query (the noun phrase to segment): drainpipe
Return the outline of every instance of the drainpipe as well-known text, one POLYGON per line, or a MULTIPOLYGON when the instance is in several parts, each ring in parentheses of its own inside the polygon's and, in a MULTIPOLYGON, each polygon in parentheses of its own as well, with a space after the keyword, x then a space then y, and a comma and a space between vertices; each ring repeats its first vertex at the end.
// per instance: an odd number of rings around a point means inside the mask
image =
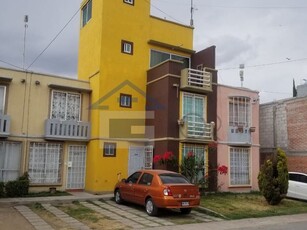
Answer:
POLYGON ((277 140, 276 125, 277 125, 276 122, 276 113, 277 109, 275 104, 273 107, 273 147, 275 151, 277 144, 277 140))

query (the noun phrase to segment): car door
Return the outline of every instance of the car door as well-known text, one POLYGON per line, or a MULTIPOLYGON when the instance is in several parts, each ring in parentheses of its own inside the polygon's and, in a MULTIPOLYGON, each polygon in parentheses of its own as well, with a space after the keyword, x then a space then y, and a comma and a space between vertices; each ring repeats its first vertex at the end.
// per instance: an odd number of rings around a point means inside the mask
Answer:
POLYGON ((299 175, 295 173, 289 173, 289 183, 288 192, 287 196, 290 197, 294 198, 298 198, 298 193, 299 181, 298 183, 299 178, 298 177, 299 175))
POLYGON ((300 174, 299 177, 299 182, 297 184, 297 192, 299 196, 300 199, 303 199, 307 200, 307 176, 302 174, 300 174))
POLYGON ((135 195, 135 202, 139 204, 144 205, 145 201, 145 198, 150 191, 150 190, 152 187, 152 185, 153 175, 149 173, 144 173, 141 177, 137 184, 136 186, 135 184, 135 191, 134 189, 135 195))
POLYGON ((125 180, 125 184, 121 187, 121 195, 124 200, 131 202, 135 202, 134 193, 135 185, 137 182, 142 173, 138 171, 134 173, 125 180))

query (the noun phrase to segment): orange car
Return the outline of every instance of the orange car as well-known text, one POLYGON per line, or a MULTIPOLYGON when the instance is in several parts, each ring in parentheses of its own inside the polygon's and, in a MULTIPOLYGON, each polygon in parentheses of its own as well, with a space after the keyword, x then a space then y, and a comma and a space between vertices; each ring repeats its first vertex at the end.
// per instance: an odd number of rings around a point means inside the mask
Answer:
POLYGON ((157 215, 159 208, 163 208, 172 209, 179 208, 183 214, 189 214, 192 208, 200 205, 200 195, 198 187, 188 181, 185 177, 178 173, 164 170, 141 170, 134 173, 126 179, 125 179, 115 185, 114 193, 115 201, 119 204, 126 201, 142 205, 144 205, 149 216, 157 215))

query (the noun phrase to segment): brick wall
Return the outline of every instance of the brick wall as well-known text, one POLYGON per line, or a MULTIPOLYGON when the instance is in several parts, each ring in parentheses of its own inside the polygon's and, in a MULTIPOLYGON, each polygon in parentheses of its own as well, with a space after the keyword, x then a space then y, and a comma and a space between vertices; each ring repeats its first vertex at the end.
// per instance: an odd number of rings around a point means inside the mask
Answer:
POLYGON ((262 148, 270 148, 274 147, 274 143, 273 126, 273 108, 272 104, 268 104, 270 105, 260 105, 259 124, 259 130, 260 144, 262 148))
POLYGON ((261 148, 260 152, 261 156, 261 163, 263 163, 266 157, 270 156, 274 149, 274 147, 279 147, 286 151, 288 162, 288 167, 289 171, 307 172, 307 97, 303 98, 292 98, 280 101, 262 105, 260 105, 260 142, 261 148), (274 141, 276 145, 274 146, 274 141))
POLYGON ((289 134, 288 141, 289 142, 288 149, 294 151, 306 151, 307 149, 307 98, 301 98, 299 99, 287 102, 287 109, 286 107, 287 112, 288 134, 289 134))
POLYGON ((288 147, 288 141, 287 122, 287 118, 286 105, 283 101, 278 103, 273 103, 262 105, 260 107, 260 143, 262 148, 270 148, 279 147, 285 149, 288 147))
POLYGON ((288 160, 288 171, 291 172, 300 172, 307 173, 307 152, 306 155, 296 156, 289 155, 287 156, 288 160))

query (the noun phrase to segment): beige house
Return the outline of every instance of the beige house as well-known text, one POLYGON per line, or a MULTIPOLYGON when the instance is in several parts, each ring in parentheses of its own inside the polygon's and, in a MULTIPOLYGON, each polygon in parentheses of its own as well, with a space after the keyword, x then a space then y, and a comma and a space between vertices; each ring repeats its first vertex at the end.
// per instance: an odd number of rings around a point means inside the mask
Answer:
POLYGON ((84 189, 85 177, 86 155, 86 146, 90 136, 90 124, 89 120, 90 96, 91 90, 88 82, 67 78, 23 71, 19 71, 5 68, 0 68, 0 181, 5 181, 14 180, 25 172, 29 172, 31 183, 30 191, 46 190, 48 188, 54 187, 60 190, 73 189, 84 189))

